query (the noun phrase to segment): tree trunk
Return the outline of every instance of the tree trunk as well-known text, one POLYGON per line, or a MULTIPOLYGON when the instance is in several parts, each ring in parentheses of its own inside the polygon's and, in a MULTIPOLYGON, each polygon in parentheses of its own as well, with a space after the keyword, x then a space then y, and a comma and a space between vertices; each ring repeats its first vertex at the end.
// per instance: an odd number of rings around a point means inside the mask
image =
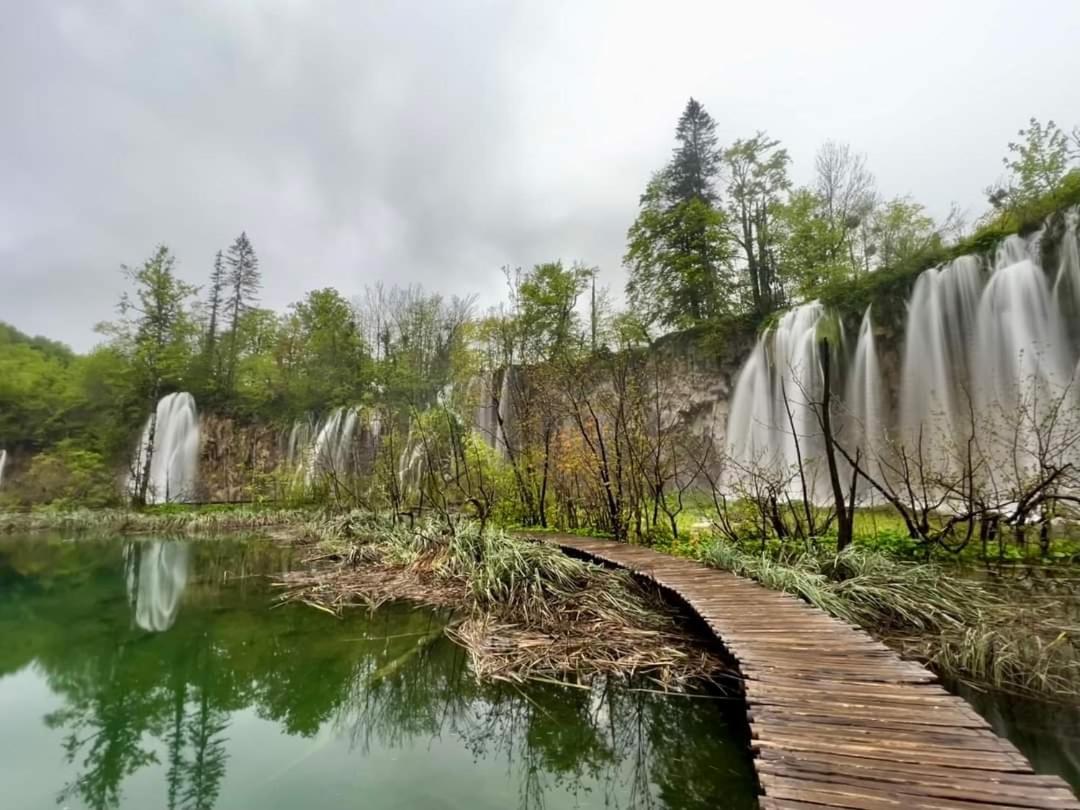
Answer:
POLYGON ((840 478, 836 459, 835 440, 831 419, 831 354, 829 344, 823 340, 819 345, 824 381, 823 401, 820 405, 820 419, 825 441, 826 456, 830 482, 833 493, 837 517, 837 551, 843 551, 851 544, 853 537, 853 507, 849 510, 840 478))

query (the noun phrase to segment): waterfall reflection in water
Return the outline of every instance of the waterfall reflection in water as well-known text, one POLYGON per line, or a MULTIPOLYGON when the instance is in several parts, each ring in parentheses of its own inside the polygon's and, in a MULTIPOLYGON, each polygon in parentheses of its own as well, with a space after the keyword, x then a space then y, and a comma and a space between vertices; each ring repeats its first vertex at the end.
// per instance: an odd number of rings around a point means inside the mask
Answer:
POLYGON ((125 548, 125 558, 127 562, 127 587, 129 600, 133 606, 135 623, 144 630, 151 632, 161 632, 169 629, 176 619, 182 595, 187 583, 189 559, 188 543, 181 541, 154 541, 128 543, 125 548))

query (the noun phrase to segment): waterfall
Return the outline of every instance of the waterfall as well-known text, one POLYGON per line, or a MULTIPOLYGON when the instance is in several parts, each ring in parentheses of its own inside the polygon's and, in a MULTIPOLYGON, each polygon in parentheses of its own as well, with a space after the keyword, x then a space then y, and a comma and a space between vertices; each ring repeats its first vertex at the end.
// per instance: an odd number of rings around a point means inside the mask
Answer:
MULTIPOLYGON (((825 310, 819 302, 813 301, 797 307, 784 314, 776 326, 762 335, 738 376, 730 408, 726 438, 726 456, 737 468, 734 472, 736 480, 749 472, 768 472, 786 480, 798 468, 798 459, 814 461, 821 443, 820 430, 812 409, 808 406, 809 398, 820 397, 823 380, 817 349, 817 328, 825 310)), ((816 465, 811 463, 808 478, 808 487, 812 496, 817 487, 816 465)), ((797 481, 790 484, 799 489, 797 481)))
POLYGON ((127 588, 129 600, 134 610, 134 619, 137 626, 149 632, 163 632, 173 625, 177 616, 182 595, 187 583, 189 564, 189 549, 187 543, 176 541, 144 541, 130 544, 125 550, 127 573, 127 588))
POLYGON ((886 451, 888 418, 886 398, 871 314, 871 307, 867 307, 861 323, 854 352, 845 398, 850 420, 845 437, 868 458, 872 470, 877 468, 876 460, 886 451))
POLYGON ((1074 208, 1067 212, 1065 232, 1061 242, 1058 267, 1053 288, 1053 297, 1055 305, 1063 315, 1067 325, 1072 327, 1069 331, 1074 345, 1080 342, 1080 228, 1077 223, 1080 218, 1080 209, 1074 208))
POLYGON ((289 433, 286 445, 285 459, 289 469, 301 469, 304 465, 312 443, 313 438, 317 431, 317 424, 310 418, 295 421, 289 433))
POLYGON ((969 389, 968 349, 975 327, 976 317, 983 286, 983 269, 978 257, 964 256, 940 268, 932 268, 922 273, 917 280, 909 304, 902 373, 901 404, 901 436, 906 445, 915 446, 922 435, 924 446, 948 448, 967 411, 963 401, 969 389))
MULTIPOLYGON (((853 449, 861 446, 868 469, 898 450, 928 478, 956 473, 972 451, 980 474, 996 486, 1012 487, 1036 464, 1039 454, 1057 453, 1048 463, 1080 462, 1080 450, 1062 441, 1080 422, 1080 398, 1075 389, 1080 363, 1080 209, 1073 209, 1030 236, 1011 236, 1002 241, 992 258, 964 256, 919 274, 908 301, 899 378, 894 399, 886 385, 870 310, 865 311, 848 365, 837 364, 838 380, 844 382, 844 405, 850 420, 840 420, 840 437, 853 449)), ((819 395, 822 381, 815 347, 822 306, 814 301, 785 313, 776 326, 762 335, 738 375, 727 424, 726 452, 737 481, 753 471, 772 470, 774 482, 791 481, 774 473, 793 470, 798 462, 794 440, 814 483, 822 446, 813 410, 807 406, 806 394, 819 395), (782 403, 786 390, 792 413, 790 419, 782 403)))
POLYGON ((150 452, 149 480, 145 499, 149 503, 186 502, 195 500, 200 446, 199 426, 194 397, 188 393, 178 392, 163 397, 158 403, 154 415, 148 418, 141 437, 128 481, 128 491, 133 495, 137 494, 146 466, 146 456, 150 452))
POLYGON ((345 476, 372 469, 380 438, 381 426, 377 415, 369 413, 357 407, 346 406, 333 409, 321 421, 310 416, 296 421, 290 430, 286 444, 286 464, 294 471, 296 484, 309 488, 320 476, 345 476))
POLYGON ((4 470, 6 465, 7 459, 7 453, 6 449, 0 449, 0 487, 2 487, 3 482, 4 470))
POLYGON ((333 410, 319 427, 313 444, 305 471, 305 483, 311 485, 316 475, 343 475, 352 469, 351 460, 352 443, 358 419, 358 411, 354 408, 339 407, 333 410))
POLYGON ((1035 427, 1046 418, 1069 384, 1073 369, 1072 356, 1060 307, 1054 300, 1047 275, 1035 261, 1036 251, 1018 237, 1010 237, 998 252, 993 272, 980 301, 976 322, 971 383, 979 432, 987 433, 1001 446, 1015 445, 1028 459, 1008 459, 1026 466, 1038 451, 1035 427))
POLYGON ((401 494, 404 497, 411 493, 419 490, 423 477, 425 457, 423 437, 418 435, 410 428, 407 438, 398 462, 398 480, 401 494))

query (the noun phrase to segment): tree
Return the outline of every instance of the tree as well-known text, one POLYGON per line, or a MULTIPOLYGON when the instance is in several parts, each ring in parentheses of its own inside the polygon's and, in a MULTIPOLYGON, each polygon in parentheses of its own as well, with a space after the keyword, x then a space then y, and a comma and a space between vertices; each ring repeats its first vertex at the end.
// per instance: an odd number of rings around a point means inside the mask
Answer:
POLYGON ((559 261, 537 265, 528 273, 520 277, 512 289, 517 298, 518 327, 521 331, 524 356, 519 358, 519 362, 551 361, 565 353, 575 344, 580 344, 581 330, 580 319, 576 309, 578 299, 587 287, 595 271, 577 262, 567 270, 559 261))
POLYGON ((627 291, 632 303, 643 315, 643 320, 683 328, 708 320, 729 309, 723 290, 728 285, 731 254, 723 214, 717 207, 716 183, 719 176, 722 154, 718 147, 714 121, 698 101, 691 97, 676 127, 677 146, 668 165, 653 176, 640 200, 640 213, 628 233, 628 248, 623 260, 630 272, 627 291))
POLYGON ((334 288, 311 291, 304 300, 295 304, 286 329, 290 340, 295 342, 296 351, 291 360, 290 397, 296 404, 296 411, 323 410, 337 406, 356 404, 361 398, 364 386, 370 381, 369 354, 358 325, 355 311, 346 299, 334 288))
POLYGON ((667 169, 666 185, 668 194, 673 204, 684 203, 697 199, 711 205, 715 204, 717 197, 714 185, 720 168, 721 157, 713 119, 699 102, 690 97, 678 122, 676 129, 676 140, 680 143, 674 150, 673 158, 667 169))
POLYGON ((1027 127, 1018 131, 1019 140, 1008 144, 1009 154, 1001 160, 1010 173, 1006 184, 987 188, 988 199, 995 208, 1015 209, 1053 191, 1069 172, 1071 159, 1080 151, 1080 132, 1074 129, 1072 136, 1075 145, 1071 147, 1067 136, 1052 119, 1044 125, 1032 116, 1027 127))
POLYGON ((813 297, 822 285, 851 274, 846 255, 836 259, 836 247, 844 237, 837 233, 835 224, 825 215, 822 200, 812 188, 800 188, 792 191, 785 203, 775 206, 775 233, 778 245, 777 252, 779 268, 792 293, 803 300, 813 297))
POLYGON ((876 205, 877 197, 875 179, 866 166, 866 156, 854 152, 848 144, 826 141, 815 156, 815 190, 821 202, 822 212, 836 241, 829 246, 829 260, 835 264, 842 258, 846 259, 854 270, 867 269, 867 256, 857 257, 856 233, 864 227, 876 205))
POLYGON ((216 255, 210 281, 208 304, 208 320, 204 346, 204 356, 211 362, 215 354, 220 317, 222 313, 223 296, 225 291, 226 281, 223 253, 219 250, 216 255))
POLYGON ((941 244, 943 240, 942 230, 928 214, 923 206, 907 197, 897 197, 882 204, 873 211, 868 224, 868 233, 877 263, 881 267, 891 266, 941 244))
POLYGON ((666 179, 662 174, 654 177, 641 199, 641 211, 628 233, 628 248, 623 260, 629 271, 627 293, 632 305, 647 323, 658 322, 666 326, 684 328, 706 321, 729 310, 730 302, 724 294, 731 281, 730 264, 731 252, 724 214, 705 200, 697 197, 669 206, 666 179))
POLYGON ((122 267, 134 286, 133 293, 124 292, 119 305, 120 321, 98 327, 105 333, 113 335, 129 359, 134 396, 150 414, 149 428, 146 433, 145 452, 140 455, 143 465, 141 470, 134 470, 134 500, 140 504, 145 502, 154 447, 156 427, 156 406, 167 384, 181 379, 190 359, 191 322, 185 305, 196 289, 177 278, 174 271, 175 259, 167 247, 162 244, 140 268, 122 267))
POLYGON ((253 248, 244 231, 229 248, 226 260, 229 269, 227 275, 227 285, 229 294, 224 305, 229 315, 230 339, 228 362, 225 378, 227 391, 231 394, 238 356, 238 326, 243 312, 253 306, 257 301, 257 293, 261 286, 261 277, 258 267, 258 260, 253 248))
POLYGON ((779 141, 768 137, 765 132, 759 132, 751 138, 738 140, 723 152, 723 161, 729 175, 728 198, 729 228, 733 239, 741 250, 750 284, 753 308, 760 313, 770 312, 782 304, 784 296, 778 272, 775 221, 778 208, 782 202, 781 194, 791 186, 786 172, 790 159, 786 149, 781 148, 779 141))

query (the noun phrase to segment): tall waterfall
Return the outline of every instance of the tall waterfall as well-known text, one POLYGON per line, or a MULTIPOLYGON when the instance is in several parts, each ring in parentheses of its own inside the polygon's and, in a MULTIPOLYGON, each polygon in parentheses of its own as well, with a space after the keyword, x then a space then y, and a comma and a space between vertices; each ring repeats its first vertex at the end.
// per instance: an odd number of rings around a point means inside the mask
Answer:
POLYGON ((2 487, 4 474, 4 470, 7 462, 7 453, 6 449, 0 449, 0 487, 2 487))
POLYGON ((861 322, 853 357, 845 399, 849 417, 845 437, 853 442, 855 447, 865 449, 871 458, 870 465, 876 468, 875 460, 886 450, 889 417, 871 311, 868 306, 861 322))
POLYGON ((163 632, 173 625, 178 614, 181 597, 186 586, 189 568, 189 549, 187 543, 176 541, 146 541, 129 544, 125 549, 128 599, 133 608, 135 624, 149 632, 163 632))
MULTIPOLYGON (((805 461, 817 458, 821 443, 816 417, 808 404, 810 398, 820 397, 823 378, 817 350, 817 327, 826 310, 819 302, 813 301, 797 307, 784 314, 776 326, 762 335, 738 376, 729 414, 726 436, 726 451, 729 459, 738 469, 731 471, 737 479, 749 472, 769 470, 782 474, 795 470, 800 457, 805 461)), ((812 494, 818 485, 816 468, 810 471, 808 486, 812 494)))
MULTIPOLYGON (((1080 210, 1072 209, 1054 233, 1005 238, 991 259, 968 255, 920 274, 908 302, 899 377, 887 385, 870 309, 864 314, 854 349, 836 371, 845 394, 838 424, 843 440, 862 450, 865 458, 885 459, 900 446, 929 465, 954 464, 969 436, 977 439, 989 472, 1008 478, 1021 474, 1047 440, 1049 419, 1080 419, 1080 399, 1076 392, 1080 355, 1080 210), (1043 256, 1051 256, 1055 264, 1043 267, 1043 256)), ((820 392, 821 372, 814 346, 823 307, 813 302, 794 308, 760 338, 738 376, 727 423, 726 450, 736 477, 751 469, 792 470, 798 463, 795 444, 812 473, 823 445, 812 409, 806 407, 805 393, 820 392), (784 392, 793 411, 789 418, 784 405, 784 392)))
POLYGON ((188 393, 179 392, 165 396, 159 401, 154 414, 149 417, 143 430, 128 483, 129 492, 133 495, 139 491, 139 486, 146 471, 146 459, 149 452, 150 461, 146 499, 148 503, 185 502, 195 500, 200 442, 199 424, 194 397, 188 393))
POLYGON ((969 379, 969 350, 984 282, 981 261, 976 257, 964 256, 943 267, 926 270, 917 279, 909 304, 900 394, 901 434, 905 442, 915 445, 921 432, 928 446, 944 446, 956 435, 958 424, 964 413, 956 383, 969 379))

